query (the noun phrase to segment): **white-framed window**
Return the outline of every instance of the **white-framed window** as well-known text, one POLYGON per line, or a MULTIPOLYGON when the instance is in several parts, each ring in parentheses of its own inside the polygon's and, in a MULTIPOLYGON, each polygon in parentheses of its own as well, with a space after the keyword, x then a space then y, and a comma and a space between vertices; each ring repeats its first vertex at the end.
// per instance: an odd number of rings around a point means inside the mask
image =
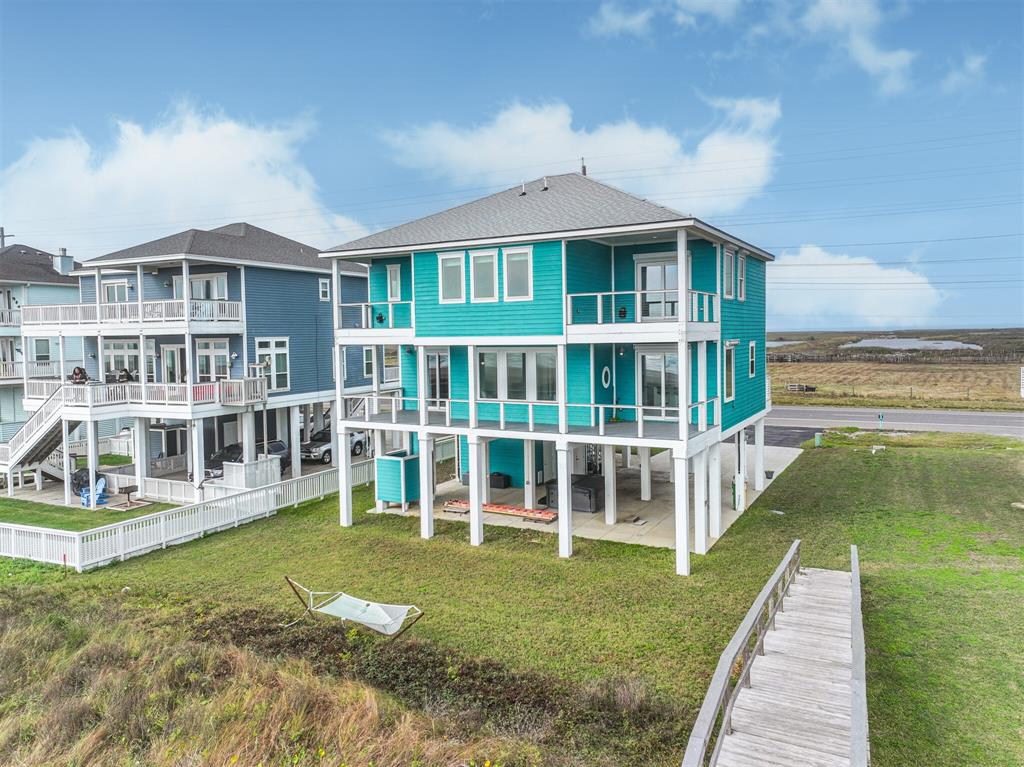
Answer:
POLYGON ((196 340, 197 381, 202 382, 209 382, 227 379, 230 373, 229 343, 226 338, 208 339, 204 338, 196 340))
POLYGON ((727 403, 735 398, 735 354, 736 342, 728 342, 725 347, 724 352, 724 399, 727 403))
POLYGON ((139 347, 137 341, 131 341, 108 339, 103 340, 103 369, 106 374, 117 374, 124 370, 134 375, 139 372, 139 347))
POLYGON ((478 397, 483 400, 514 400, 536 402, 556 402, 557 396, 556 354, 554 350, 511 349, 498 351, 487 350, 479 352, 477 361, 478 377, 477 387, 478 397))
POLYGON ((371 378, 373 374, 373 359, 374 349, 371 347, 364 347, 362 355, 362 365, 363 377, 367 378, 371 378))
POLYGON ((318 279, 318 290, 319 300, 322 302, 329 302, 331 294, 331 278, 323 277, 318 279))
POLYGON ((36 338, 34 341, 34 360, 41 362, 51 360, 51 353, 50 340, 47 338, 36 338))
POLYGON ((400 367, 400 347, 396 345, 383 347, 383 382, 395 382, 399 381, 401 376, 400 367))
POLYGON ((268 380, 268 391, 287 391, 290 387, 289 340, 287 337, 255 338, 257 362, 264 365, 264 373, 268 380))
POLYGON ((756 374, 756 342, 752 340, 749 344, 749 349, 748 353, 749 357, 748 362, 748 377, 753 378, 756 374))
POLYGON ((471 290, 471 302, 494 302, 498 300, 498 255, 496 250, 470 252, 471 290))
POLYGON ((532 300, 532 247, 523 247, 521 248, 507 248, 503 250, 504 262, 504 296, 506 301, 527 301, 532 300))
POLYGON ((397 302, 401 300, 401 264, 388 264, 386 268, 387 282, 387 302, 397 302))
POLYGON ((457 253, 440 254, 439 259, 439 303, 465 303, 465 257, 463 252, 457 253))
POLYGON ((117 280, 115 281, 103 281, 103 299, 104 303, 123 303, 128 301, 128 280, 117 280))
MULTIPOLYGON (((190 298, 197 300, 227 300, 228 296, 227 279, 227 273, 217 273, 213 274, 190 275, 190 298)), ((172 275, 172 282, 173 298, 178 299, 183 298, 183 275, 172 275)))
POLYGON ((738 300, 743 301, 746 297, 746 256, 741 254, 738 259, 737 272, 737 294, 738 300))
POLYGON ((723 297, 729 299, 734 298, 734 282, 735 260, 735 254, 733 251, 726 249, 723 256, 723 297))

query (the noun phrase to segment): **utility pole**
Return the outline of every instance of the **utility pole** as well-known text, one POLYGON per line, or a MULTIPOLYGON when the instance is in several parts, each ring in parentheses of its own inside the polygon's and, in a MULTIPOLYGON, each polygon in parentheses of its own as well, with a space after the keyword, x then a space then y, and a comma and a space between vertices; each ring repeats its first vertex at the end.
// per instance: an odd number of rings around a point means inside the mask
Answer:
POLYGON ((12 235, 6 234, 3 226, 0 226, 0 249, 6 246, 6 238, 14 236, 12 235))

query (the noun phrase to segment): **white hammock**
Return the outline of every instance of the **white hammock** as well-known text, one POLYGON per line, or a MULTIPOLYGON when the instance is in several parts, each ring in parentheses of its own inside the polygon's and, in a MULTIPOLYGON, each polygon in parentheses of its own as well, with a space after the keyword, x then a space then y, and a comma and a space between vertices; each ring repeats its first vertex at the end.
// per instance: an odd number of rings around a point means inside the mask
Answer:
POLYGON ((396 605, 371 602, 340 592, 319 592, 308 589, 285 575, 286 581, 306 608, 302 616, 286 626, 293 625, 310 612, 317 612, 348 621, 357 623, 385 636, 396 637, 409 628, 423 615, 423 611, 413 605, 396 605))

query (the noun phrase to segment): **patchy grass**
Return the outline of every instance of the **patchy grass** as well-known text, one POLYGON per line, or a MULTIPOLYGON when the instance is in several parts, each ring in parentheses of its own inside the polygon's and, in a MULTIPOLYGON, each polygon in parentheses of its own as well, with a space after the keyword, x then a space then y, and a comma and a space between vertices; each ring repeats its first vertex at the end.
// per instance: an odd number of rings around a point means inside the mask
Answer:
POLYGON ((770 363, 769 370, 772 380, 772 398, 774 404, 911 408, 948 408, 978 410, 1024 410, 1024 403, 1019 394, 1019 364, 955 364, 947 363, 893 364, 877 362, 798 362, 794 363, 770 363), (792 382, 816 386, 818 391, 811 393, 787 392, 786 386, 792 382))
MULTIPOLYGON (((119 466, 127 465, 133 463, 133 459, 129 456, 113 454, 103 454, 98 457, 98 466, 102 467, 119 466)), ((76 459, 76 468, 85 468, 89 465, 87 456, 78 456, 76 459)))
MULTIPOLYGON (((642 765, 677 762, 718 656, 751 601, 794 537, 803 539, 805 565, 847 569, 851 541, 860 547, 864 590, 872 745, 874 765, 1016 765, 1024 761, 1020 636, 1024 633, 1024 512, 1012 505, 1024 500, 1024 453, 999 439, 971 434, 962 442, 920 436, 873 454, 851 433, 836 432, 822 449, 806 451, 758 500, 706 557, 695 557, 693 577, 675 577, 672 551, 578 539, 573 559, 559 560, 554 535, 487 526, 483 547, 468 547, 465 523, 439 521, 435 540, 421 541, 415 517, 358 514, 353 528, 338 528, 336 498, 284 511, 274 518, 63 581, 48 567, 15 563, 4 569, 16 596, 39 592, 64 605, 115 604, 126 620, 175 631, 212 651, 231 646, 286 665, 304 660, 326 680, 349 678, 384 691, 407 708, 432 714, 442 731, 518 740, 531 733, 535 764, 642 765), (285 631, 278 624, 301 608, 281 579, 285 573, 316 589, 340 588, 380 601, 415 602, 427 616, 397 643, 369 640, 322 619, 285 631)), ((0 713, 0 725, 34 704, 36 694, 18 689, 0 713)), ((247 700, 237 689, 218 704, 234 712, 247 700)), ((355 508, 371 506, 369 490, 358 490, 355 508)), ((502 756, 501 745, 490 744, 476 755, 502 756)))
MULTIPOLYGON (((898 448, 940 448, 970 450, 1024 451, 1024 442, 1014 438, 1002 436, 972 433, 864 430, 857 427, 840 427, 828 429, 822 436, 822 447, 835 447, 869 448, 878 446, 898 448)), ((812 439, 805 442, 801 447, 808 448, 815 447, 812 439)))
POLYGON ((81 531, 172 508, 174 504, 151 504, 128 511, 101 507, 94 511, 87 508, 71 508, 0 496, 0 522, 45 527, 73 531, 81 531))

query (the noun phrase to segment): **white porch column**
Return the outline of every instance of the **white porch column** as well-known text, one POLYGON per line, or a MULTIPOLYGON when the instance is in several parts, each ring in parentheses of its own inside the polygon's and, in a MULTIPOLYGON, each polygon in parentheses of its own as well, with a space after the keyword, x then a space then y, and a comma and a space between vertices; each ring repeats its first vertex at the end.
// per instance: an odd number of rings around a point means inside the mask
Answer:
POLYGON ((61 418, 62 432, 62 451, 63 455, 62 468, 64 475, 64 503, 67 507, 71 505, 71 476, 74 470, 70 453, 68 420, 61 418))
POLYGON ((63 384, 67 382, 66 360, 65 339, 62 330, 58 337, 59 367, 60 382, 63 384))
POLYGON ((133 436, 133 457, 135 468, 135 476, 138 493, 142 493, 144 481, 148 474, 149 462, 148 431, 148 418, 136 417, 134 421, 133 436))
POLYGON ((477 403, 478 381, 478 368, 477 351, 475 345, 468 345, 467 350, 468 408, 469 408, 468 418, 470 427, 475 429, 478 425, 477 403))
POLYGON ((722 486, 721 463, 721 443, 716 442, 708 446, 709 499, 709 533, 711 537, 716 539, 722 535, 722 500, 721 496, 722 486))
MULTIPOLYGON (((381 429, 377 429, 373 431, 373 442, 374 448, 373 453, 375 457, 385 455, 386 451, 385 446, 385 432, 381 429)), ((385 502, 380 499, 376 499, 375 506, 377 512, 382 513, 385 509, 385 502)))
POLYGON ((530 438, 523 441, 524 449, 524 507, 528 509, 533 509, 536 505, 536 442, 530 438))
POLYGON ((288 407, 279 407, 274 409, 275 433, 275 438, 279 440, 286 441, 286 436, 288 432, 288 407))
POLYGON ((650 501, 652 497, 651 464, 651 448, 647 446, 640 446, 638 450, 640 464, 641 480, 641 501, 650 501))
POLYGON ((241 438, 243 449, 243 462, 253 462, 256 458, 256 442, 255 413, 252 409, 248 409, 240 414, 241 428, 241 438))
POLYGON ((764 490, 765 484, 764 452, 765 442, 765 418, 763 417, 754 423, 754 429, 755 452, 754 469, 754 486, 755 490, 760 491, 764 490))
POLYGON ((205 477, 205 461, 206 455, 205 446, 204 419, 194 419, 190 422, 191 442, 191 454, 193 478, 193 483, 197 488, 202 483, 205 477))
POLYGON ((708 550, 708 508, 707 504, 708 472, 708 449, 706 448, 693 456, 694 496, 693 500, 694 516, 694 548, 697 554, 706 554, 708 550))
POLYGON ((632 468, 632 462, 633 450, 631 445, 627 445, 623 447, 624 460, 624 464, 625 468, 632 468))
POLYGON ((563 434, 567 433, 568 427, 567 394, 566 378, 567 372, 567 348, 565 344, 558 344, 556 348, 556 395, 558 403, 559 432, 563 434))
POLYGON ((14 473, 12 469, 8 469, 6 476, 7 496, 14 496, 14 473))
MULTIPOLYGON (((332 361, 335 377, 335 401, 332 407, 331 442, 331 449, 332 465, 339 468, 342 464, 341 459, 341 452, 349 453, 347 441, 339 438, 341 420, 347 417, 347 407, 344 395, 343 349, 336 341, 333 346, 332 361)), ((335 284, 336 290, 338 285, 337 259, 334 263, 335 284)), ((364 407, 369 408, 369 403, 365 402, 364 407)), ((337 289, 333 295, 337 296, 337 289)), ((334 310, 337 314, 337 306, 334 310)))
MULTIPOLYGON (((688 426, 690 419, 690 411, 689 406, 692 402, 692 379, 690 369, 691 363, 689 353, 690 345, 687 341, 683 340, 678 343, 678 385, 679 419, 678 423, 679 433, 679 439, 685 441, 688 436, 688 426)), ((682 317, 683 310, 681 305, 680 311, 682 317)), ((680 280, 684 279, 680 274, 680 280)))
POLYGON ((689 520, 689 502, 688 461, 685 455, 685 448, 681 446, 672 449, 673 468, 675 475, 675 536, 676 558, 676 574, 681 575, 690 575, 689 551, 690 545, 689 520))
POLYGON ((558 443, 556 446, 557 460, 558 502, 558 544, 559 556, 564 558, 572 556, 572 494, 571 490, 572 462, 571 445, 567 443, 558 443))
MULTIPOLYGON (((708 399, 707 384, 707 341, 701 341, 697 343, 697 401, 703 403, 708 399)), ((698 427, 701 432, 708 428, 707 406, 702 404, 699 409, 698 420, 698 427)))
POLYGON ((97 480, 98 456, 97 421, 86 421, 87 445, 87 457, 89 473, 90 503, 90 509, 95 509, 97 506, 97 496, 96 492, 97 480))
POLYGON ((36 468, 33 473, 34 475, 34 479, 35 489, 40 492, 43 488, 43 478, 42 469, 36 468))
POLYGON ((483 543, 482 494, 482 478, 483 448, 479 437, 474 434, 470 434, 467 439, 468 443, 470 504, 470 545, 479 546, 483 543))
MULTIPOLYGON (((306 419, 309 424, 308 429, 319 430, 324 429, 324 403, 320 402, 317 402, 312 404, 312 415, 311 419, 306 419)), ((307 415, 310 408, 307 405, 307 415)), ((308 434, 307 438, 312 434, 308 434)))
POLYGON ((418 435, 419 445, 420 525, 420 534, 423 539, 431 539, 434 534, 434 437, 430 434, 422 433, 418 435))
POLYGON ((481 438, 482 450, 482 499, 485 504, 491 502, 490 472, 490 439, 481 438))
POLYGON ((617 520, 616 489, 616 472, 615 449, 614 445, 604 445, 602 464, 604 479, 605 524, 614 525, 617 520))
POLYGON ((186 322, 185 343, 186 361, 185 368, 187 387, 187 401, 190 411, 194 402, 194 390, 193 385, 196 381, 193 370, 195 350, 191 330, 191 291, 189 262, 183 259, 182 264, 182 287, 184 303, 184 314, 186 322))
MULTIPOLYGON (((302 433, 301 438, 303 442, 309 442, 311 437, 313 428, 313 407, 310 405, 305 405, 301 407, 303 416, 302 433)), ((321 421, 322 419, 322 403, 319 403, 321 408, 321 421)))
MULTIPOLYGON (((351 490, 351 459, 350 450, 344 449, 340 458, 339 471, 339 524, 343 527, 350 527, 353 523, 353 512, 351 490)), ((337 433, 340 444, 348 446, 349 440, 349 430, 339 426, 332 429, 332 435, 337 433)))
POLYGON ((740 430, 736 435, 736 469, 734 477, 735 489, 736 487, 735 496, 736 512, 741 512, 745 510, 746 506, 745 486, 746 480, 746 437, 745 430, 740 430))
POLYGON ((428 422, 427 395, 428 387, 427 362, 426 347, 422 345, 415 346, 417 368, 416 372, 418 421, 421 426, 426 426, 428 422))
POLYGON ((300 450, 301 440, 300 417, 300 406, 291 406, 289 409, 289 444, 291 463, 291 479, 297 478, 302 475, 300 450))

